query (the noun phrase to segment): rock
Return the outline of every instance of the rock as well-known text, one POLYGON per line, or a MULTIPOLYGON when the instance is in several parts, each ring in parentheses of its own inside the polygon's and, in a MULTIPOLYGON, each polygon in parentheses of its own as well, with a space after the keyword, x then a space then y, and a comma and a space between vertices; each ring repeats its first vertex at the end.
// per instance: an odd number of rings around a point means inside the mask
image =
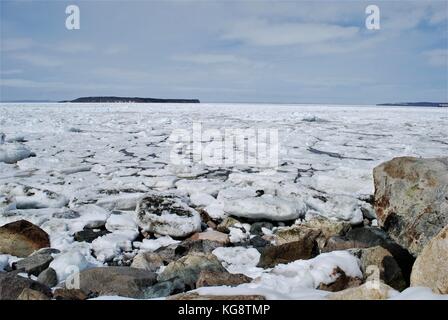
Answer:
POLYGON ((53 298, 56 300, 86 300, 89 296, 83 292, 83 291, 79 289, 74 289, 58 288, 54 290, 53 294, 53 298))
POLYGON ((23 290, 17 298, 17 300, 50 300, 50 298, 45 294, 39 291, 28 288, 24 288, 23 290))
POLYGON ((145 297, 146 299, 150 299, 162 297, 166 297, 173 294, 180 293, 185 291, 185 286, 184 282, 180 279, 176 278, 173 279, 159 282, 146 290, 145 291, 145 297))
MULTIPOLYGON (((153 285, 156 281, 156 275, 155 273, 139 269, 124 267, 99 267, 95 268, 89 269, 83 271, 78 274, 79 276, 80 289, 86 294, 105 295, 115 295, 134 298, 144 298, 145 290, 153 285)), ((68 279, 70 282, 72 279, 68 279)))
POLYGON ((50 254, 42 253, 37 254, 33 254, 28 257, 18 261, 13 264, 13 268, 18 270, 22 270, 27 273, 37 276, 44 270, 47 269, 50 264, 53 260, 53 258, 50 254))
POLYGON ((263 228, 271 230, 274 226, 272 223, 268 222, 256 222, 252 224, 250 229, 250 233, 255 235, 262 236, 264 235, 264 232, 262 230, 263 228))
POLYGON ((431 288, 433 292, 441 294, 448 294, 448 226, 440 231, 438 235, 431 240, 423 249, 417 258, 412 269, 411 278, 411 286, 422 286, 431 288))
POLYGON ((210 231, 200 232, 202 233, 196 233, 189 238, 189 239, 194 240, 207 240, 219 243, 223 245, 224 245, 228 244, 230 240, 228 235, 224 233, 212 230, 208 230, 210 231))
POLYGON ((223 244, 219 242, 203 239, 205 240, 196 240, 188 239, 183 241, 176 247, 175 252, 176 256, 182 257, 183 256, 189 253, 197 252, 204 253, 210 253, 215 249, 223 246, 223 244))
POLYGON ((227 272, 216 272, 204 270, 200 272, 198 279, 196 283, 196 288, 202 287, 213 286, 237 286, 244 283, 248 283, 252 281, 252 279, 248 277, 243 274, 234 274, 227 272))
POLYGON ((164 261, 162 257, 158 254, 153 252, 139 252, 134 258, 132 263, 131 266, 133 268, 141 269, 152 272, 156 272, 160 267, 164 265, 164 261))
POLYGON ((375 167, 373 172, 375 187, 375 209, 378 219, 379 225, 399 244, 410 251, 413 255, 417 256, 426 244, 448 224, 448 157, 427 159, 408 157, 399 157, 375 167))
POLYGON ((0 300, 16 300, 25 288, 31 289, 40 292, 49 297, 51 297, 51 290, 46 286, 38 282, 25 277, 19 276, 17 271, 13 272, 5 273, 0 273, 0 300))
POLYGON ((323 283, 319 284, 318 289, 326 291, 335 292, 347 289, 347 288, 351 288, 360 286, 362 284, 363 280, 361 279, 347 276, 343 270, 338 267, 337 268, 333 270, 333 274, 338 276, 337 277, 335 281, 329 284, 325 284, 323 283))
POLYGON ((225 233, 229 233, 230 232, 229 228, 241 223, 239 221, 232 217, 226 217, 217 227, 217 231, 225 233))
POLYGON ((343 236, 335 236, 330 238, 322 250, 324 252, 328 252, 338 250, 345 250, 355 248, 368 248, 377 246, 381 246, 390 252, 400 267, 403 277, 407 284, 409 284, 411 270, 415 259, 407 250, 401 247, 388 237, 388 235, 382 230, 376 227, 361 227, 359 228, 353 228, 343 236))
POLYGON ((200 295, 194 292, 192 293, 183 293, 167 297, 167 300, 265 300, 267 299, 263 296, 259 295, 200 295))
POLYGON ((273 246, 269 246, 262 250, 260 260, 257 266, 264 268, 271 268, 279 264, 283 264, 291 262, 296 260, 303 259, 309 259, 315 256, 314 251, 315 247, 315 243, 312 238, 306 238, 302 241, 298 241, 290 242, 279 245, 273 246))
POLYGON ((345 221, 335 221, 322 217, 315 217, 311 219, 302 223, 300 226, 309 228, 321 231, 317 239, 318 244, 319 248, 323 248, 330 237, 334 236, 338 236, 346 234, 350 230, 351 226, 350 223, 345 221))
POLYGON ((12 222, 0 227, 0 253, 13 255, 19 257, 26 257, 35 251, 43 248, 50 247, 49 237, 47 233, 37 226, 25 220, 18 220, 20 221, 12 222))
POLYGON ((266 246, 270 245, 270 242, 266 240, 259 236, 254 236, 249 240, 249 244, 261 252, 266 246))
POLYGON ((57 275, 55 270, 51 268, 47 268, 38 275, 37 281, 51 288, 52 287, 56 286, 58 283, 57 275))
POLYGON ((193 233, 201 230, 201 221, 199 213, 195 210, 186 205, 186 204, 172 195, 159 193, 150 193, 140 200, 137 205, 136 212, 138 223, 143 230, 163 235, 168 235, 174 237, 186 237, 193 233))
POLYGON ((346 289, 338 292, 333 292, 326 296, 327 299, 332 300, 384 300, 390 298, 393 294, 398 293, 394 289, 385 284, 379 282, 377 288, 370 283, 368 282, 358 287, 346 289))
POLYGON ((82 242, 86 242, 90 243, 97 238, 105 235, 109 233, 107 230, 103 230, 86 228, 84 230, 76 232, 74 236, 75 241, 82 242))
POLYGON ((202 270, 217 272, 227 272, 215 255, 202 253, 191 253, 176 261, 171 262, 163 271, 158 277, 158 281, 166 281, 174 278, 178 278, 185 283, 187 289, 189 288, 194 289, 200 274, 202 270))
POLYGON ((378 267, 380 274, 380 279, 384 281, 388 285, 397 290, 402 291, 407 287, 407 283, 398 264, 390 252, 384 248, 380 246, 376 246, 369 248, 361 249, 354 251, 355 255, 360 259, 361 263, 361 269, 363 274, 367 274, 370 266, 378 267))
POLYGON ((314 242, 320 234, 320 230, 299 225, 285 228, 278 228, 274 233, 275 244, 280 245, 292 242, 314 242))

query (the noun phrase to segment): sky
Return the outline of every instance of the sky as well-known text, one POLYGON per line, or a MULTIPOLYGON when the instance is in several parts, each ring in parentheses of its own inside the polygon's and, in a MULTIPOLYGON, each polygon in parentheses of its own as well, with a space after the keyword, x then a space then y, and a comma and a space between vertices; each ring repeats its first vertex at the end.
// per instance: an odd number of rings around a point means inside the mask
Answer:
POLYGON ((448 1, 378 1, 263 1, 259 0, 225 1, 210 0, 145 1, 141 0, 61 1, 16 1, 0 0, 0 100, 63 100, 86 96, 108 95, 165 98, 197 98, 204 102, 227 102, 372 104, 386 102, 425 101, 448 102, 448 1), (80 30, 66 29, 66 6, 75 4, 80 9, 80 30), (380 11, 380 30, 366 29, 366 7, 371 4, 377 5, 380 11))

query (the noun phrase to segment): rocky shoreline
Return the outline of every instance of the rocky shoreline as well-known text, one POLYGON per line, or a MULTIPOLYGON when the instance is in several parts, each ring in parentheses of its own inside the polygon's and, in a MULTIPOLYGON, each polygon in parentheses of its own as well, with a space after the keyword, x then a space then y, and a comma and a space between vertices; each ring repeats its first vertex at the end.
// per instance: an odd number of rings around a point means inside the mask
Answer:
MULTIPOLYGON (((105 265, 93 265, 78 253, 64 252, 51 248, 49 236, 44 230, 28 221, 20 220, 0 226, 0 270, 0 299, 39 300, 55 299, 80 300, 98 297, 116 296, 140 299, 164 298, 177 300, 218 299, 256 300, 273 298, 262 289, 282 277, 300 280, 300 284, 312 291, 316 298, 337 300, 356 299, 379 299, 400 298, 400 292, 420 290, 433 298, 440 294, 448 296, 448 158, 429 159, 400 157, 381 164, 373 170, 375 193, 372 201, 375 211, 363 210, 363 222, 356 223, 319 216, 302 216, 300 207, 281 218, 269 219, 269 216, 229 215, 224 218, 215 218, 202 205, 193 205, 179 194, 152 191, 137 199, 129 199, 135 208, 134 215, 105 215, 100 209, 91 207, 91 218, 80 231, 73 234, 75 241, 90 244, 93 256, 105 265)), ((260 188, 256 193, 261 195, 265 192, 260 188)))

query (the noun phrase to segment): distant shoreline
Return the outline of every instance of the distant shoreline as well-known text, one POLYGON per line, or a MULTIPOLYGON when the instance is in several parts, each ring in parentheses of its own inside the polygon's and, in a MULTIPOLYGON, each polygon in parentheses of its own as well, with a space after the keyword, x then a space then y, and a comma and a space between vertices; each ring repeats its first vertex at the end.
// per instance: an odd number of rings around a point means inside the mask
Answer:
POLYGON ((92 97, 82 97, 72 100, 58 101, 64 103, 200 103, 200 99, 166 99, 152 98, 130 97, 103 96, 94 96, 92 97))
POLYGON ((448 107, 448 103, 438 102, 403 102, 401 103, 387 103, 377 104, 377 106, 402 106, 421 107, 448 107))

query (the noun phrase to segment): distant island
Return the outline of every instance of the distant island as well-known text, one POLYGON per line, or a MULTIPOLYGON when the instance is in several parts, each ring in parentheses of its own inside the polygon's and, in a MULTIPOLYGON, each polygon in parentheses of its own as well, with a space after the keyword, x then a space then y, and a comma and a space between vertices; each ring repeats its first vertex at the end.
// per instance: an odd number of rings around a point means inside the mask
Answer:
POLYGON ((200 103, 200 100, 196 99, 166 99, 152 98, 130 97, 126 97, 104 96, 96 96, 92 97, 81 97, 73 100, 69 100, 61 101, 59 102, 80 103, 137 103, 200 103))
POLYGON ((398 103, 389 103, 377 104, 377 106, 407 106, 426 107, 448 107, 448 102, 443 103, 439 102, 402 102, 398 103))

